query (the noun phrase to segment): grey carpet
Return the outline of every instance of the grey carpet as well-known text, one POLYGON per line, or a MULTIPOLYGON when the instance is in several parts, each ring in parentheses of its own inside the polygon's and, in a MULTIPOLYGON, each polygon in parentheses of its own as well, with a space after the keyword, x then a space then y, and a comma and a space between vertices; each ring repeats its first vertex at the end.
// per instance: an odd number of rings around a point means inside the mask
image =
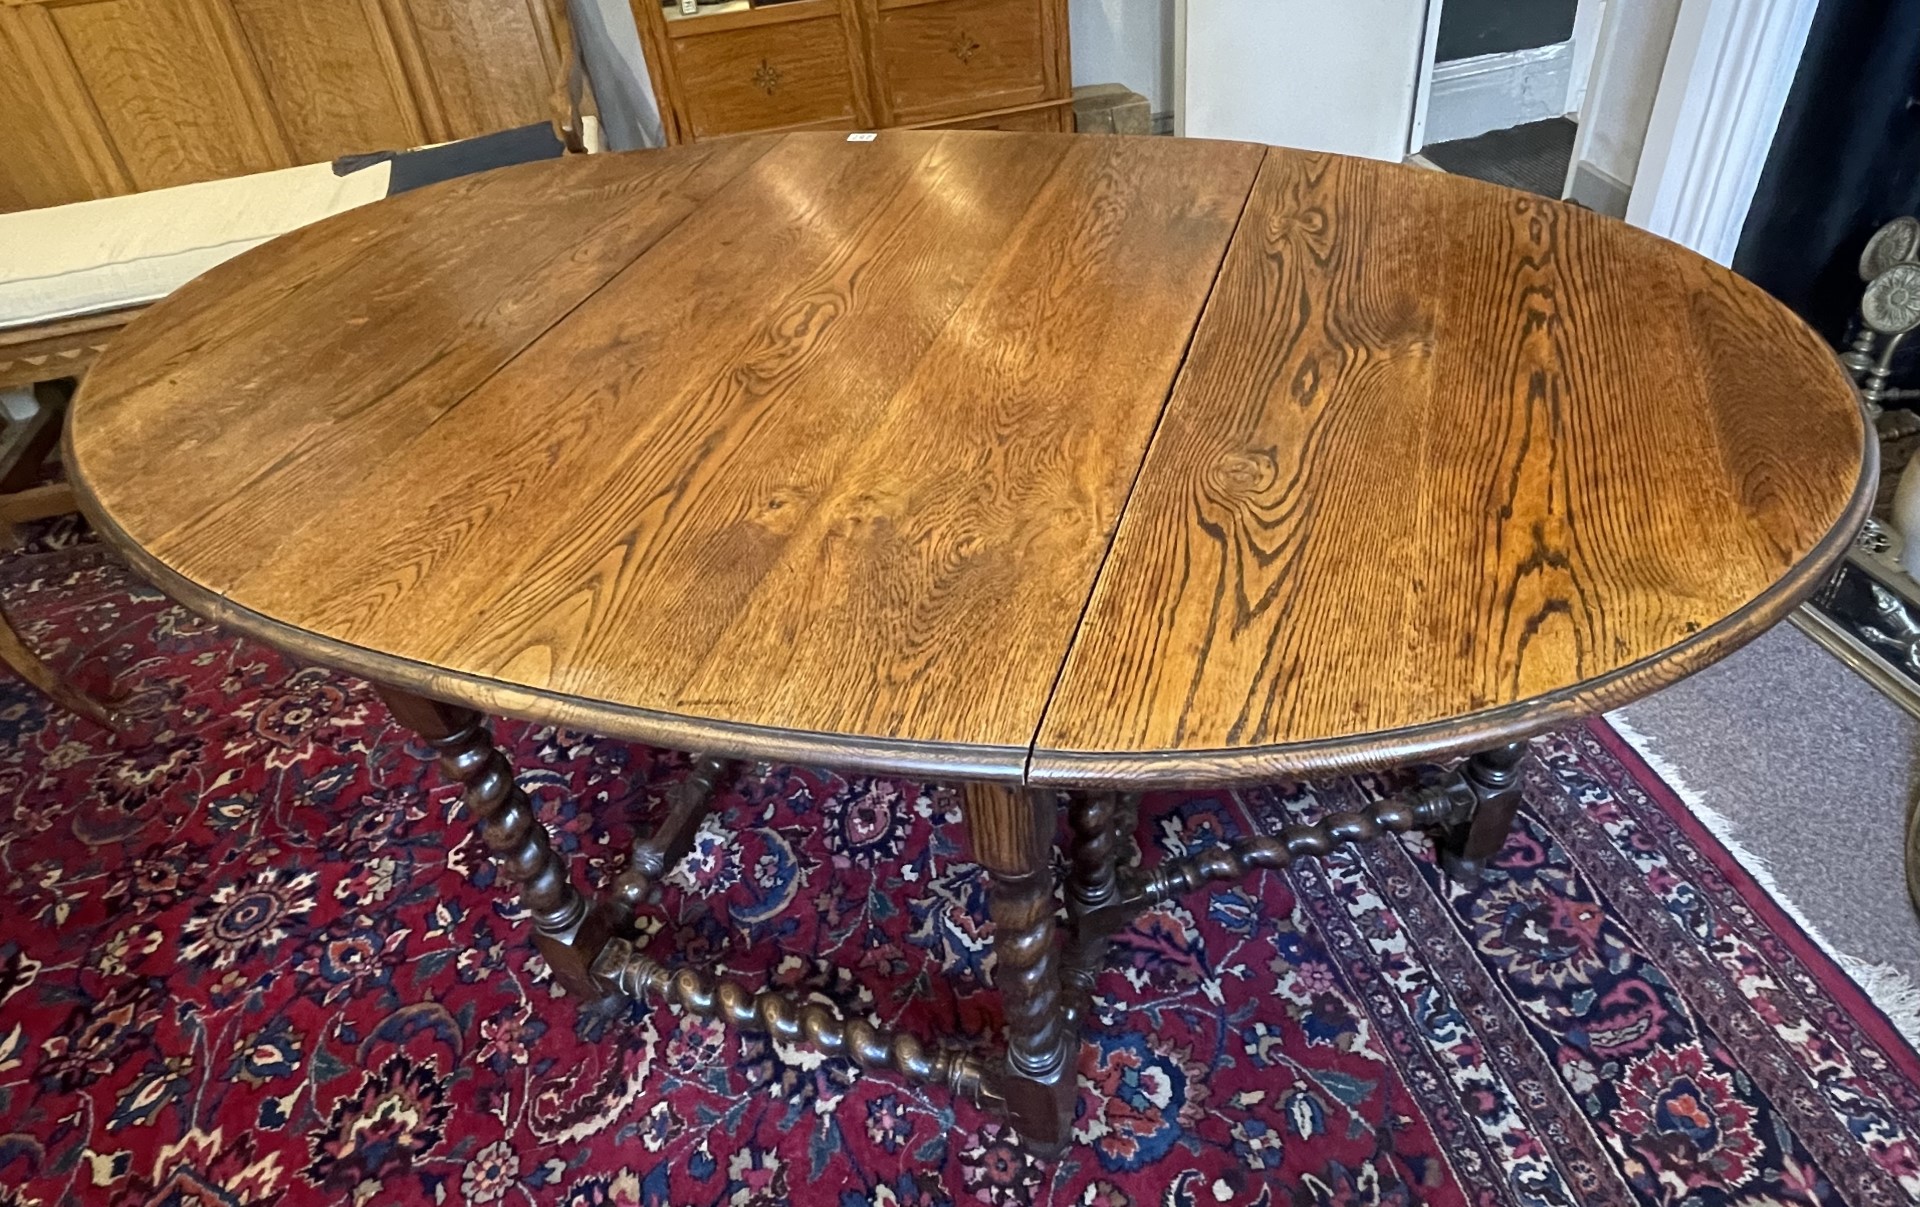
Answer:
POLYGON ((1619 712, 1707 806, 1731 821, 1735 839, 1769 865, 1778 888, 1839 951, 1870 963, 1890 965, 1920 984, 1920 925, 1906 895, 1903 859, 1904 822, 1908 805, 1920 788, 1920 723, 1802 633, 1784 624, 1727 660, 1619 712))
POLYGON ((1473 138, 1429 145, 1420 154, 1445 171, 1557 198, 1561 196, 1573 148, 1576 123, 1566 119, 1553 119, 1487 133, 1473 138))

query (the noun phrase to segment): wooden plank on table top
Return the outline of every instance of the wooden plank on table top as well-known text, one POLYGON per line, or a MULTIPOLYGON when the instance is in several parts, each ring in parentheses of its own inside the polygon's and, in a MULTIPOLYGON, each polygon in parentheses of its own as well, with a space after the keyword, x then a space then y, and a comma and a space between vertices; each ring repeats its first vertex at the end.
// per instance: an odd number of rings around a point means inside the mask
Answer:
MULTIPOLYGON (((283 528, 324 492, 355 477, 449 409, 726 182, 767 153, 777 139, 750 139, 698 148, 693 154, 576 157, 479 174, 356 209, 276 239, 198 277, 116 336, 75 399, 75 457, 105 508, 137 525, 136 537, 156 552, 245 543, 250 522, 283 528)), ((216 574, 204 584, 218 592, 228 581, 216 574)))
POLYGON ((1267 160, 1036 741, 1033 769, 1041 779, 1221 773, 1221 752, 1266 751, 1245 775, 1332 767, 1343 743, 1357 766, 1421 758, 1423 734, 1473 715, 1554 703, 1568 715, 1601 706, 1602 682, 1687 641, 1791 577, 1857 497, 1863 433, 1844 380, 1808 331, 1757 290, 1655 238, 1569 206, 1436 174, 1276 149, 1267 160))
MULTIPOLYGON (((488 681, 737 724, 994 748, 1023 759, 1079 611, 1263 151, 1241 145, 890 131, 868 145, 817 135, 818 163, 771 158, 741 177, 443 419, 283 536, 272 559, 233 582, 232 602, 312 631, 488 681)), ((166 556, 186 568, 193 551, 171 547, 166 556)))

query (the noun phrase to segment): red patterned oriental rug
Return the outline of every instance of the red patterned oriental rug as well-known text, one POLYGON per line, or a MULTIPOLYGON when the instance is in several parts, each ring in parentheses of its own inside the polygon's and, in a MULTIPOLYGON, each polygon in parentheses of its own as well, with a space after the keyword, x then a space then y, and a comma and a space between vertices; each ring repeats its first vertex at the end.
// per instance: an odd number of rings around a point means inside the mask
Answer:
MULTIPOLYGON (((1598 722, 1538 740, 1522 825, 1477 890, 1451 887, 1418 841, 1378 844, 1149 914, 1117 941, 1081 1062, 1076 1148, 1052 1171, 1026 1163, 991 1118, 828 1059, 785 1061, 770 1040, 652 1011, 582 1018, 531 951, 455 801, 362 682, 291 663, 169 605, 95 544, 70 538, 0 562, 0 604, 56 666, 109 674, 154 734, 129 750, 10 681, 0 683, 0 1204, 952 1204, 1907 1204, 1920 1197, 1920 1058, 1613 732, 1598 722)), ((924 1034, 994 1032, 981 877, 957 843, 956 796, 940 787, 785 767, 740 782, 649 918, 654 943, 924 1034)), ((538 725, 501 727, 529 792, 580 876, 601 883, 686 762, 681 756, 538 725)), ((1390 791, 1389 778, 1150 798, 1141 827, 1148 858, 1390 791)))

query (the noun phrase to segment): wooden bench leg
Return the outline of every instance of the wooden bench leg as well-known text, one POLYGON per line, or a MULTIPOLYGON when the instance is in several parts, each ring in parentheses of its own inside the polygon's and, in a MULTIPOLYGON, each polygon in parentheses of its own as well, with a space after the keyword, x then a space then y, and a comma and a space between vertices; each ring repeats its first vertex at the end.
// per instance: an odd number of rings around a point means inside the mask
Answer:
POLYGON ((17 550, 21 544, 17 531, 17 525, 35 520, 73 513, 78 508, 71 486, 64 482, 53 482, 8 495, 0 495, 0 550, 17 550))
POLYGON ((0 661, 26 681, 61 706, 110 730, 121 733, 126 727, 125 722, 107 706, 81 692, 63 679, 27 648, 9 622, 0 616, 0 661))
POLYGON ((39 407, 31 417, 8 425, 4 438, 0 438, 0 494, 17 493, 39 484, 44 462, 59 441, 67 403, 72 391, 70 384, 49 382, 36 384, 32 390, 39 407))

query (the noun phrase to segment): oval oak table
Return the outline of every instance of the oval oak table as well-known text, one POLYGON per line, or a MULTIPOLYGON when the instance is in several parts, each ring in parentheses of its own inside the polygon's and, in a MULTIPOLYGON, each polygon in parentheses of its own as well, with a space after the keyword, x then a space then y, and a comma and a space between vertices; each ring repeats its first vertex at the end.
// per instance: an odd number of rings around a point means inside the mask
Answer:
POLYGON ((286 235, 197 279, 120 334, 90 374, 70 417, 67 461, 89 519, 136 568, 189 608, 300 657, 374 680, 399 719, 431 741, 532 916, 536 941, 565 987, 591 999, 623 994, 770 1031, 997 1107, 1043 1156, 1069 1141, 1080 1027, 1107 936, 1141 906, 1380 833, 1432 827, 1459 877, 1498 850, 1519 797, 1526 736, 1631 699, 1708 663, 1776 622, 1824 578, 1867 511, 1876 456, 1852 388, 1829 350, 1787 311, 1730 273, 1659 239, 1563 204, 1417 169, 1240 144, 1169 139, 888 131, 867 142, 800 133, 525 165, 420 190, 286 235), (643 956, 627 941, 635 911, 686 843, 734 760, 788 760, 957 782, 973 856, 987 870, 1007 1055, 993 1062, 643 956), (699 752, 660 824, 598 900, 582 895, 487 733, 490 712, 699 752), (1409 795, 1147 869, 1118 865, 1137 791, 1303 777, 1467 755, 1409 795), (1062 788, 1072 846, 1059 934, 1052 858, 1062 788))

